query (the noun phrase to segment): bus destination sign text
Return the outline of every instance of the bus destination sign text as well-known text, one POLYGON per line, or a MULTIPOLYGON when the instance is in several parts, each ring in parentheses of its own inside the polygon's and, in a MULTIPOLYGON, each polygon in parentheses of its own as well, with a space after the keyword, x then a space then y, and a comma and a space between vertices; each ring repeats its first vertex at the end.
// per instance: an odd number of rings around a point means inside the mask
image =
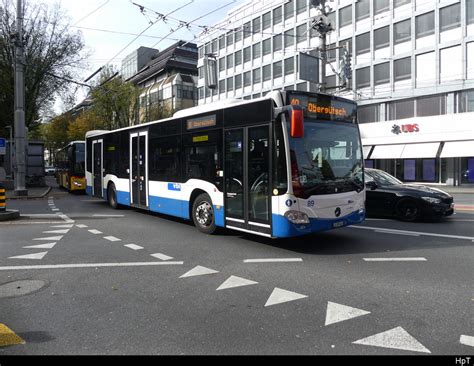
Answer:
POLYGON ((200 128, 216 126, 216 115, 210 115, 212 116, 208 116, 192 119, 187 120, 187 130, 197 129, 200 128))

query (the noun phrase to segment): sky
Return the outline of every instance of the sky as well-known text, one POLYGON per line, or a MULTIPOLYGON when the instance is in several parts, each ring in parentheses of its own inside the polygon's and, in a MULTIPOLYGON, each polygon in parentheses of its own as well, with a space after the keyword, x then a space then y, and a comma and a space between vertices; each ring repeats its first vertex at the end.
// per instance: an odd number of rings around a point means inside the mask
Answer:
MULTIPOLYGON (((151 47, 161 50, 169 46, 180 39, 190 41, 203 30, 199 26, 212 26, 225 17, 227 13, 248 0, 79 0, 29 0, 40 2, 50 6, 58 3, 70 19, 64 19, 71 25, 71 29, 82 33, 86 49, 90 56, 87 60, 89 66, 77 70, 82 78, 81 83, 104 64, 114 64, 119 70, 121 60, 140 46, 151 47), (190 24, 190 28, 183 27, 179 30, 177 19, 190 24), (166 20, 160 18, 159 14, 167 16, 166 20), (143 12, 134 3, 143 7, 143 12), (159 37, 169 37, 163 40, 159 37)), ((80 102, 86 95, 87 88, 78 91, 76 102, 80 102)), ((61 108, 59 104, 56 109, 61 108)))

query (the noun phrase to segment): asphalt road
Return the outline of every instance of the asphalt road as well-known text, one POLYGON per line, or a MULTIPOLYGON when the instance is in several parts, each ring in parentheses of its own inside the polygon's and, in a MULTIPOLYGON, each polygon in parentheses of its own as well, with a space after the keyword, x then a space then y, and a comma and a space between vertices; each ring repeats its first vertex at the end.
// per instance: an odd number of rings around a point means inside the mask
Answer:
POLYGON ((82 195, 71 195, 56 188, 44 199, 10 201, 9 207, 20 210, 22 219, 0 224, 0 332, 11 337, 0 336, 0 355, 327 355, 469 355, 474 351, 474 295, 473 286, 474 250, 474 211, 459 212, 442 222, 404 223, 392 220, 370 219, 361 225, 291 240, 272 240, 225 230, 211 236, 199 233, 189 222, 130 209, 111 210, 105 202, 82 195))

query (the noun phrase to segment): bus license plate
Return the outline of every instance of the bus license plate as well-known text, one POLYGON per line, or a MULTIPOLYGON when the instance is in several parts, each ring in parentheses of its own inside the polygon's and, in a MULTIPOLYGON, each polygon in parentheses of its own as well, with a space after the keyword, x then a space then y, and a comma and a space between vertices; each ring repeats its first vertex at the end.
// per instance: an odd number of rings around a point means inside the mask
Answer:
POLYGON ((345 225, 344 221, 339 221, 341 222, 337 222, 333 223, 333 228, 336 228, 341 227, 345 225))

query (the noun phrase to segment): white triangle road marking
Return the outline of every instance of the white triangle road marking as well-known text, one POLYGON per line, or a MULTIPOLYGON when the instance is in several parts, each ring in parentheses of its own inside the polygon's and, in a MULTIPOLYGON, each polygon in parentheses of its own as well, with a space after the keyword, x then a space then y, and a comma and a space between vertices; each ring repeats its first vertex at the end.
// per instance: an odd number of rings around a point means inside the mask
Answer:
POLYGON ((335 303, 331 302, 328 302, 327 311, 326 315, 325 326, 357 317, 365 315, 370 314, 370 312, 355 308, 335 303))
POLYGON ((53 236, 53 237, 37 238, 36 238, 32 240, 38 241, 42 240, 53 241, 58 241, 62 239, 64 237, 62 236, 53 236))
POLYGON ((156 254, 151 254, 152 257, 165 261, 169 260, 174 259, 174 258, 161 253, 154 253, 156 254))
POLYGON ((109 241, 115 242, 116 241, 120 241, 122 240, 113 236, 105 236, 107 237, 102 237, 105 239, 109 241))
POLYGON ((124 245, 124 246, 134 250, 139 250, 144 249, 144 247, 136 245, 137 244, 126 244, 128 245, 124 245))
POLYGON ((87 230, 91 233, 94 234, 98 235, 96 234, 102 234, 102 232, 98 230, 94 229, 87 230))
POLYGON ((67 224, 65 225, 57 225, 49 226, 52 228, 71 228, 75 225, 71 224, 67 224))
POLYGON ((88 226, 84 224, 76 224, 76 227, 83 228, 87 228, 88 226))
POLYGON ((406 331, 401 327, 396 327, 396 328, 364 338, 352 343, 363 345, 402 350, 418 352, 425 353, 432 353, 426 348, 406 331))
POLYGON ((43 231, 43 233, 48 234, 65 234, 69 232, 69 229, 64 229, 62 230, 57 230, 47 231, 43 231))
POLYGON ((8 258, 11 259, 29 259, 40 260, 49 252, 45 251, 47 252, 42 252, 33 254, 25 255, 10 257, 8 258))
POLYGON ((308 296, 293 292, 277 288, 275 288, 265 304, 265 307, 277 304, 283 303, 300 299, 305 298, 309 297, 308 296))
POLYGON ((460 342, 461 344, 469 346, 474 347, 474 337, 465 335, 461 335, 460 340, 460 342))
POLYGON ((242 278, 235 276, 232 275, 223 283, 215 290, 217 291, 232 288, 257 284, 259 283, 254 281, 242 278))
POLYGON ((220 272, 218 271, 201 266, 198 265, 192 269, 181 276, 178 278, 183 278, 197 276, 210 274, 214 274, 220 272))
POLYGON ((22 248, 37 249, 50 249, 54 247, 57 243, 55 242, 51 242, 53 243, 48 243, 39 245, 27 246, 26 246, 22 248))

